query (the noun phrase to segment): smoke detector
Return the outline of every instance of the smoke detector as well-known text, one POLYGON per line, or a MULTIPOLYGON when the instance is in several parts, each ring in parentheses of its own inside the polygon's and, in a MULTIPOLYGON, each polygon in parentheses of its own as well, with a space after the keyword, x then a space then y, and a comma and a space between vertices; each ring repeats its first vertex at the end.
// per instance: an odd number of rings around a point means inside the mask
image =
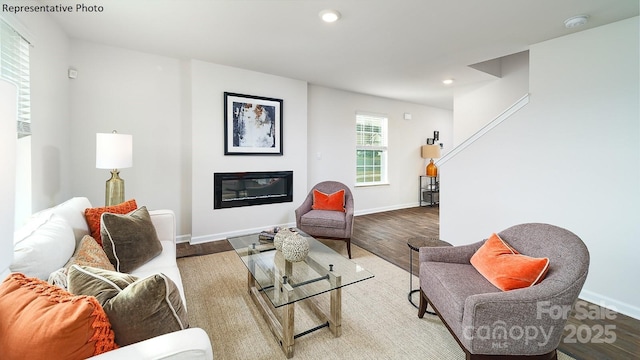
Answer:
POLYGON ((579 15, 566 19, 564 22, 565 27, 569 29, 581 26, 587 23, 588 19, 588 15, 579 15))

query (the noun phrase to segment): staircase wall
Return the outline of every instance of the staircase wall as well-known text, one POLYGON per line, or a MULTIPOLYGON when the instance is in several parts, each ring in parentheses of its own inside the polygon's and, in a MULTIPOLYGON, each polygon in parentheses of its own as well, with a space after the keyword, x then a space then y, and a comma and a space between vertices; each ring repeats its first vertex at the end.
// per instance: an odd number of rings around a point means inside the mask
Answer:
POLYGON ((640 319, 640 300, 636 287, 625 283, 631 274, 640 274, 640 263, 635 252, 640 236, 640 194, 639 23, 637 17, 608 25, 583 31, 534 45, 530 49, 529 104, 452 158, 440 165, 441 190, 440 221, 440 238, 457 245, 479 241, 507 227, 523 222, 543 222, 565 227, 580 236, 587 245, 591 255, 590 273, 580 297, 640 319))
POLYGON ((460 144, 498 115, 522 96, 529 91, 529 54, 527 50, 518 53, 491 60, 497 71, 497 76, 492 80, 472 84, 462 88, 456 87, 455 92, 453 113, 454 129, 453 138, 455 147, 460 144))

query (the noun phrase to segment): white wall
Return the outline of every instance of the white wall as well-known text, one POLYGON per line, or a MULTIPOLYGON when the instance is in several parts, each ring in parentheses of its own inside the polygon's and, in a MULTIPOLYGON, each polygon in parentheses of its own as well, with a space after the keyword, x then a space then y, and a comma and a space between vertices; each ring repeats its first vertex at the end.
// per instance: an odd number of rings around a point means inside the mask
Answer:
POLYGON ((302 201, 306 195, 307 171, 307 88, 306 82, 194 60, 191 63, 192 167, 192 242, 200 242, 221 239, 238 234, 262 230, 269 226, 295 223, 294 210, 302 201), (244 94, 283 99, 283 156, 224 156, 223 119, 224 91, 244 94), (218 172, 274 171, 289 170, 294 171, 293 202, 213 210, 213 173, 218 172))
POLYGON ((71 64, 78 72, 77 78, 70 81, 70 105, 72 122, 70 126, 73 170, 72 187, 74 196, 87 196, 94 206, 104 206, 105 182, 110 176, 109 170, 95 169, 95 133, 116 131, 133 135, 133 167, 120 170, 120 176, 125 182, 125 199, 135 198, 139 206, 144 205, 151 209, 174 209, 178 219, 178 234, 188 234, 190 230, 190 214, 182 211, 190 211, 190 199, 181 197, 183 189, 190 187, 190 182, 185 180, 183 173, 185 159, 183 155, 182 136, 185 101, 183 96, 185 69, 178 59, 74 40, 71 45, 71 64))
POLYGON ((3 170, 0 174, 0 196, 3 200, 3 204, 0 208, 0 281, 4 280, 6 272, 13 259, 13 244, 15 185, 16 179, 15 173, 16 163, 16 124, 17 102, 17 90, 15 86, 3 80, 0 80, 0 166, 3 170))
POLYGON ((324 180, 336 180, 345 183, 352 189, 355 201, 356 214, 360 214, 409 207, 418 205, 418 175, 424 175, 426 163, 420 156, 420 146, 426 143, 426 139, 433 136, 434 129, 440 131, 440 142, 444 144, 443 155, 452 147, 452 112, 431 107, 310 85, 308 100, 308 178, 307 189, 324 180), (358 111, 389 116, 389 122, 389 174, 389 185, 362 187, 354 187, 356 175, 355 167, 356 163, 355 152, 356 133, 355 116, 358 111), (404 120, 403 113, 412 113, 412 120, 404 120))
POLYGON ((308 97, 306 82, 198 61, 182 60, 77 40, 68 41, 52 23, 50 29, 43 27, 46 22, 31 24, 37 35, 42 33, 44 46, 34 53, 34 63, 39 65, 33 76, 34 96, 34 172, 34 212, 74 196, 87 196, 95 207, 104 204, 104 183, 109 177, 109 171, 95 168, 95 133, 114 130, 134 136, 134 159, 132 168, 122 169, 120 175, 125 181, 126 195, 151 208, 169 208, 175 210, 178 221, 178 233, 186 241, 192 233, 196 242, 223 238, 239 232, 254 231, 268 226, 294 223, 294 208, 302 201, 310 185, 323 179, 338 179, 353 185, 355 159, 338 155, 345 149, 353 155, 355 130, 354 121, 355 110, 387 114, 390 118, 390 186, 356 189, 360 214, 417 205, 417 176, 424 171, 425 160, 419 157, 419 146, 438 129, 446 152, 452 143, 451 112, 413 104, 312 86, 308 97), (223 91, 284 98, 284 156, 223 156, 223 91), (294 202, 232 209, 213 210, 212 179, 214 171, 275 170, 294 170, 294 202), (77 69, 77 79, 67 79, 68 67, 77 69), (402 117, 405 112, 413 113, 413 120, 405 121, 402 117), (322 152, 322 162, 314 158, 318 151, 322 152), (314 127, 307 137, 307 126, 314 127), (314 156, 307 155, 312 147, 314 156))
POLYGON ((610 307, 640 319, 640 288, 627 281, 640 272, 636 252, 640 231, 639 212, 640 192, 639 25, 637 17, 533 45, 530 50, 530 104, 446 163, 441 165, 441 179, 440 236, 453 244, 470 243, 484 239, 492 232, 523 222, 545 222, 567 228, 581 237, 588 247, 591 255, 590 272, 580 297, 610 307))
MULTIPOLYGON (((17 198, 16 202, 31 202, 31 206, 25 206, 26 210, 37 211, 68 199, 72 193, 71 180, 71 144, 67 69, 69 64, 69 40, 49 15, 40 13, 31 13, 27 15, 22 14, 16 18, 23 24, 30 34, 29 39, 33 45, 30 49, 31 113, 32 124, 31 149, 31 172, 32 176, 31 199, 17 198)), ((21 217, 29 214, 20 214, 21 217)))
POLYGON ((454 94, 454 129, 453 133, 454 146, 457 146, 475 133, 527 93, 529 89, 529 52, 525 51, 503 57, 495 60, 501 73, 501 77, 462 88, 456 88, 454 94))

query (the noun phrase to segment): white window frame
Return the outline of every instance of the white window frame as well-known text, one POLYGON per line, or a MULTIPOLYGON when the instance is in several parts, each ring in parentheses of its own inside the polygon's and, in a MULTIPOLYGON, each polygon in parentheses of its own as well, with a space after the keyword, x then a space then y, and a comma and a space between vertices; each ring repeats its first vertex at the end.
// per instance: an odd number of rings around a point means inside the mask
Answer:
POLYGON ((356 115, 356 174, 355 187, 365 186, 388 185, 388 141, 389 135, 388 120, 388 116, 380 114, 357 112, 356 115), (380 178, 376 180, 370 179, 361 179, 361 173, 367 170, 367 164, 359 164, 359 151, 381 151, 380 163, 372 166, 380 168, 380 178), (364 123, 362 122, 380 126, 382 139, 375 144, 371 143, 367 144, 357 140, 365 135, 365 132, 359 130, 359 124, 364 123))
POLYGON ((18 94, 17 108, 17 135, 19 139, 31 135, 30 71, 29 66, 29 51, 30 43, 8 22, 0 18, 0 78, 4 79, 16 85, 18 94))
POLYGON ((14 224, 17 229, 32 212, 32 183, 31 120, 31 96, 30 71, 29 67, 30 59, 31 36, 23 25, 13 17, 2 14, 0 18, 0 78, 15 84, 17 88, 16 149, 16 170, 14 224))

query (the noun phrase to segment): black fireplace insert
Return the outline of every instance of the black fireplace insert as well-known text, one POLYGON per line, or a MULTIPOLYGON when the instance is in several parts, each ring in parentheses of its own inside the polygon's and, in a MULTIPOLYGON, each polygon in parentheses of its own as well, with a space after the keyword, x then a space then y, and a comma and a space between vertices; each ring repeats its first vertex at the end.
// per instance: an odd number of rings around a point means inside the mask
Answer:
POLYGON ((293 171, 269 171, 267 172, 244 172, 222 173, 214 173, 214 209, 220 209, 236 207, 278 203, 289 202, 293 201, 293 171))

